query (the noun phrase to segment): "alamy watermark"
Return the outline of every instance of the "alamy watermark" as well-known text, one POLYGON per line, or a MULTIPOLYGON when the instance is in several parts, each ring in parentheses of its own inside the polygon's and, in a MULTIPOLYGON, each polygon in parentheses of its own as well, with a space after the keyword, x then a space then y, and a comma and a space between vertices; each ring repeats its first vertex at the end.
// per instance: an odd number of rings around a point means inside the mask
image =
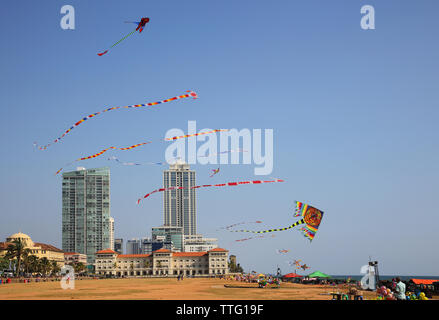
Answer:
MULTIPOLYGON (((165 158, 168 163, 173 163, 176 158, 182 159, 189 164, 229 164, 230 157, 230 164, 255 164, 254 175, 268 175, 272 173, 274 153, 273 148, 273 129, 249 129, 245 128, 240 130, 236 129, 229 129, 218 133, 195 136, 184 139, 179 139, 172 142, 167 148, 165 154, 165 158), (232 152, 239 150, 243 152, 232 152), (199 146, 198 142, 203 142, 199 146)), ((208 128, 203 129, 197 132, 196 121, 188 121, 187 133, 180 129, 176 128, 171 129, 166 132, 165 139, 183 135, 190 135, 213 130, 208 128)))
POLYGON ((64 265, 61 269, 61 274, 63 275, 61 281, 61 288, 65 290, 68 289, 74 289, 75 287, 75 280, 74 269, 72 266, 68 265, 64 265))

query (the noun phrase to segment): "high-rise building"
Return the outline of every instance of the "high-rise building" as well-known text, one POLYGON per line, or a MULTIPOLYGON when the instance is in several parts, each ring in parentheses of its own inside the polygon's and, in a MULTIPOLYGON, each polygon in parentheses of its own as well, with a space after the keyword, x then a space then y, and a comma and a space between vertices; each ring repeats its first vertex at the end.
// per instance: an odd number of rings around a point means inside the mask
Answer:
POLYGON ((171 226, 162 226, 160 227, 153 227, 152 230, 152 240, 158 240, 163 241, 172 242, 172 245, 175 251, 180 251, 180 252, 184 251, 183 227, 171 226))
POLYGON ((95 252, 112 247, 111 239, 110 206, 110 171, 108 167, 89 169, 78 167, 76 171, 68 172, 63 173, 62 186, 62 250, 66 252, 75 252, 87 255, 87 264, 94 264, 95 252))
POLYGON ((128 240, 126 246, 126 254, 140 254, 141 252, 141 240, 139 239, 130 239, 132 240, 128 240))
POLYGON ((110 217, 110 249, 113 250, 114 250, 114 218, 110 217))
POLYGON ((141 252, 141 254, 150 254, 154 251, 162 249, 166 249, 175 252, 173 245, 171 241, 167 241, 163 236, 163 238, 159 237, 159 238, 155 240, 146 238, 142 239, 141 252))
POLYGON ((209 251, 218 248, 217 239, 215 238, 204 238, 202 235, 198 234, 196 235, 185 235, 184 238, 184 246, 183 251, 186 252, 196 252, 209 251))
POLYGON ((114 242, 114 251, 120 254, 123 254, 123 239, 119 238, 120 239, 115 239, 114 242))
POLYGON ((164 217, 164 226, 170 226, 183 227, 183 235, 191 235, 196 234, 196 189, 192 189, 191 187, 195 186, 195 171, 191 170, 188 164, 183 161, 179 160, 175 164, 171 164, 169 169, 163 172, 163 184, 164 188, 175 187, 184 187, 184 189, 168 190, 163 193, 164 217))

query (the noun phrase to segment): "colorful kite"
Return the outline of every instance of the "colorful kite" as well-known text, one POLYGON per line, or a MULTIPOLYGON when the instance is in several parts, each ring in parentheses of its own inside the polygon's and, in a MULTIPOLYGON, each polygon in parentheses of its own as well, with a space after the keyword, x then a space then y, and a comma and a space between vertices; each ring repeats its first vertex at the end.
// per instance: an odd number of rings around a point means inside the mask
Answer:
MULTIPOLYGON (((87 160, 90 159, 95 158, 103 154, 109 150, 113 149, 120 150, 128 150, 147 144, 152 143, 150 140, 149 142, 145 142, 134 145, 133 146, 120 148, 111 146, 95 154, 77 159, 70 163, 65 166, 68 166, 72 164, 77 161, 87 160)), ((208 134, 220 131, 227 131, 227 129, 216 129, 218 130, 213 130, 204 132, 200 132, 200 133, 183 136, 167 138, 163 139, 166 141, 171 141, 177 139, 184 138, 190 136, 195 136, 208 134)), ((60 168, 55 174, 56 175, 64 169, 60 168)))
POLYGON ((165 162, 152 162, 140 163, 128 162, 124 162, 120 161, 117 157, 113 156, 112 156, 107 159, 109 160, 114 160, 119 163, 126 166, 131 166, 148 165, 164 165, 167 163, 165 162))
POLYGON ((150 20, 149 18, 145 17, 140 19, 142 20, 141 21, 135 22, 125 22, 128 23, 134 23, 138 25, 137 28, 125 36, 114 44, 108 49, 101 53, 98 53, 98 56, 102 56, 106 54, 112 48, 127 38, 133 34, 137 31, 139 31, 140 34, 143 30, 143 29, 150 20))
POLYGON ((290 252, 290 250, 282 249, 276 249, 276 251, 278 254, 282 254, 290 252))
POLYGON ((139 204, 141 200, 147 198, 151 195, 157 192, 162 192, 171 190, 190 189, 194 189, 208 187, 218 187, 231 186, 235 186, 247 184, 260 184, 265 183, 280 182, 284 182, 284 180, 278 179, 269 181, 259 180, 250 181, 234 182, 230 182, 221 184, 207 185, 203 185, 188 187, 180 187, 180 186, 164 188, 157 189, 143 196, 143 198, 139 198, 137 201, 138 205, 139 204))
POLYGON ((219 173, 220 169, 219 167, 216 169, 211 170, 214 172, 209 176, 212 177, 218 173, 219 173))
POLYGON ((321 222, 323 216, 323 212, 311 206, 296 201, 296 209, 294 217, 302 216, 303 218, 288 227, 275 229, 264 230, 260 231, 238 230, 230 231, 233 232, 239 232, 262 233, 267 233, 271 232, 284 231, 295 227, 302 224, 306 225, 305 227, 300 229, 309 240, 312 241, 318 229, 321 222))
POLYGON ((305 270, 311 268, 305 264, 303 265, 301 265, 300 268, 301 268, 305 271, 307 271, 305 270))
POLYGON ((73 129, 78 126, 85 121, 98 115, 106 112, 122 108, 135 108, 147 106, 153 106, 164 103, 180 99, 191 97, 195 99, 199 96, 195 92, 188 90, 186 94, 167 99, 160 101, 143 104, 125 106, 115 107, 108 108, 102 111, 91 114, 83 118, 77 122, 67 130, 58 138, 53 141, 53 143, 50 143, 44 146, 38 146, 36 142, 34 144, 38 149, 43 150, 47 149, 51 145, 58 142, 67 134, 73 129))

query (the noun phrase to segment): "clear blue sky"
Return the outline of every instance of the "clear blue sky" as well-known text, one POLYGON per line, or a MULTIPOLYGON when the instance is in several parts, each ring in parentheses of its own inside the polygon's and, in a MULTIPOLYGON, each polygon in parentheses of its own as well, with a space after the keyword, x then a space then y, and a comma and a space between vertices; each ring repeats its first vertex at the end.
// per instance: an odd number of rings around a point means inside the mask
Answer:
MULTIPOLYGON (((203 189, 198 191, 198 231, 206 236, 220 238, 219 244, 234 253, 246 271, 274 272, 278 264, 284 273, 290 271, 287 260, 300 259, 316 270, 332 274, 357 274, 370 257, 379 261, 381 274, 420 275, 438 275, 439 256, 434 253, 439 241, 438 189, 439 135, 437 127, 439 86, 438 2, 433 0, 409 1, 342 0, 273 1, 263 0, 110 1, 7 1, 0 12, 0 107, 1 170, 0 195, 0 241, 19 230, 30 235, 36 241, 61 246, 61 178, 53 173, 66 163, 109 146, 126 146, 151 139, 161 139, 170 128, 186 129, 188 120, 196 120, 198 128, 272 128, 274 132, 274 170, 271 176, 286 179, 285 183, 241 187, 237 189, 203 189), (282 227, 291 224, 294 200, 307 202, 325 211, 324 220, 312 244, 296 230, 275 233, 275 238, 236 243, 232 241, 250 235, 215 231, 221 227, 242 221, 263 220, 261 228, 282 227), (199 100, 180 100, 152 109, 120 110, 89 120, 46 151, 34 150, 33 141, 44 144, 57 137, 83 116, 114 106, 151 102, 181 94, 189 88, 199 93, 199 100), (106 56, 98 57, 96 53, 106 49, 135 26, 122 23, 142 16, 152 18, 146 29, 113 48, 106 56), (365 4, 374 5, 376 13, 376 29, 367 31, 360 29, 361 7, 365 4), (76 12, 76 30, 62 30, 60 8, 66 4, 74 5, 76 12), (275 249, 291 249, 288 255, 278 255, 275 249)), ((121 166, 103 157, 78 163, 88 168, 109 165, 111 169, 111 214, 115 219, 116 237, 128 238, 149 236, 151 227, 162 225, 162 194, 156 194, 138 206, 136 198, 162 185, 162 167, 133 167, 121 166)), ((194 165, 198 184, 254 179, 253 165, 229 165, 213 178, 208 177, 213 166, 194 165)), ((166 143, 158 143, 129 151, 110 153, 126 161, 163 161, 166 143)))

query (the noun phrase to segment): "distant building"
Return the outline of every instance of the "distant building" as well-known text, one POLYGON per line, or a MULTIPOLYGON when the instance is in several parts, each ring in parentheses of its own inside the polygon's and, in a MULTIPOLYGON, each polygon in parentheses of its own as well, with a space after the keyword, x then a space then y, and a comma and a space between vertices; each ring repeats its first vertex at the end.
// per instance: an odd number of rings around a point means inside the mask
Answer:
POLYGON ((171 251, 175 251, 173 245, 171 241, 167 241, 165 237, 161 238, 160 236, 159 239, 154 239, 156 240, 150 239, 142 239, 141 250, 141 254, 150 254, 154 251, 156 251, 160 249, 166 249, 171 251))
POLYGON ((40 259, 44 257, 51 261, 56 261, 59 266, 64 266, 64 252, 54 246, 48 244, 33 242, 31 238, 26 234, 20 232, 12 235, 6 238, 6 242, 0 242, 0 257, 2 257, 7 253, 7 249, 10 244, 16 239, 20 239, 24 245, 25 248, 30 250, 30 254, 36 256, 40 259))
POLYGON ((141 252, 141 240, 139 239, 130 239, 132 240, 128 240, 126 246, 126 254, 140 254, 141 252))
POLYGON ((238 264, 237 263, 237 260, 235 255, 230 255, 230 263, 234 265, 238 264))
POLYGON ((78 167, 76 171, 68 172, 63 173, 62 184, 62 247, 65 252, 76 252, 87 255, 87 264, 94 264, 94 256, 96 252, 105 248, 110 248, 113 246, 111 238, 110 195, 110 171, 108 167, 92 169, 86 169, 82 167, 78 167))
POLYGON ((110 220, 110 249, 113 250, 114 250, 114 218, 110 217, 109 222, 110 220))
POLYGON ((123 254, 123 239, 119 238, 120 239, 115 239, 114 242, 114 251, 115 251, 120 254, 123 254))
POLYGON ((70 264, 68 265, 80 263, 87 265, 87 256, 84 254, 77 253, 73 252, 68 252, 64 253, 64 260, 65 264, 70 264))
POLYGON ((216 238, 204 238, 202 235, 198 234, 196 235, 185 235, 184 238, 184 252, 196 252, 209 251, 218 247, 217 240, 216 238))
POLYGON ((172 242, 173 251, 184 251, 184 247, 183 228, 176 226, 163 226, 159 227, 152 227, 152 240, 162 240, 168 242, 172 242))
POLYGON ((217 248, 206 252, 171 252, 170 250, 162 249, 155 251, 150 254, 135 254, 121 255, 109 249, 100 251, 96 253, 96 260, 95 267, 96 273, 103 275, 126 276, 133 276, 137 277, 146 276, 176 276, 180 274, 195 276, 211 276, 224 275, 228 274, 228 250, 217 248))
POLYGON ((179 160, 175 164, 171 164, 169 169, 163 172, 163 184, 164 188, 175 187, 184 187, 184 189, 166 190, 163 194, 164 218, 164 226, 183 227, 183 235, 191 235, 196 234, 196 189, 191 187, 195 186, 195 171, 191 170, 188 164, 183 161, 179 160))

